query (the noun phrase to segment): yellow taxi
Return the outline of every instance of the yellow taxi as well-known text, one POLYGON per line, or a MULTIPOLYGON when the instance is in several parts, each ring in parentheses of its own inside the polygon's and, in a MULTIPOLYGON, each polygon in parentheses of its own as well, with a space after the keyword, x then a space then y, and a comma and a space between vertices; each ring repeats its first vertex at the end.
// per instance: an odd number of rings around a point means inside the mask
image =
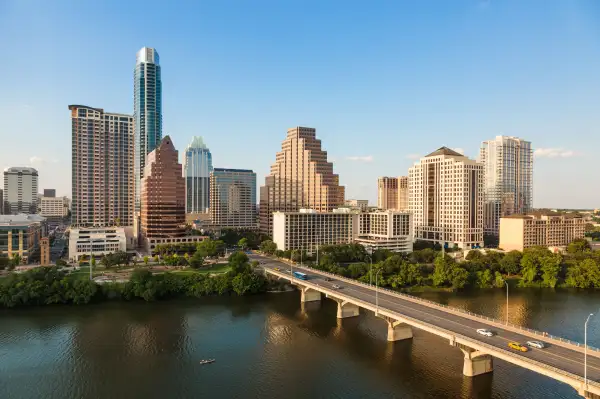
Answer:
POLYGON ((276 271, 280 271, 280 268, 279 267, 275 267, 274 270, 276 271))
POLYGON ((527 352, 529 349, 525 346, 517 342, 509 342, 508 345, 510 348, 515 350, 523 352, 527 352))

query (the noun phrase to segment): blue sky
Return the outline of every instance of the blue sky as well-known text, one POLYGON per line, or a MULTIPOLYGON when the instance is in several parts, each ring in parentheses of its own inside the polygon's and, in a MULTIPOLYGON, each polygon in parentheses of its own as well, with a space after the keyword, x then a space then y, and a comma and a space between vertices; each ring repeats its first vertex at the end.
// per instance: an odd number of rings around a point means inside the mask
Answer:
POLYGON ((142 46, 154 47, 160 52, 163 83, 163 132, 170 135, 181 152, 194 135, 202 135, 211 150, 215 167, 253 168, 261 185, 290 126, 314 126, 350 198, 376 200, 376 177, 382 175, 405 175, 414 158, 444 146, 463 149, 466 155, 476 158, 480 142, 503 133, 531 140, 537 152, 534 175, 534 205, 538 207, 600 207, 597 154, 600 143, 600 2, 571 0, 337 1, 159 1, 64 1, 0 0, 0 167, 30 165, 39 169, 41 188, 56 188, 59 194, 70 195, 71 132, 68 104, 86 104, 113 112, 132 113, 135 54, 142 46))

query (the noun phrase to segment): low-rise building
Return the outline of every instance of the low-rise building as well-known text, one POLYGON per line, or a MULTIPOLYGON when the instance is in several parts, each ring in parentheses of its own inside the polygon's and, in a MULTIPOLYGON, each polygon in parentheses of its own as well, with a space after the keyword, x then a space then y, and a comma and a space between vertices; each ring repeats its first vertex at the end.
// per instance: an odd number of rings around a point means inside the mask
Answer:
POLYGON ((585 229, 585 221, 579 214, 569 214, 547 213, 545 214, 516 215, 500 218, 500 236, 499 247, 506 251, 515 250, 523 251, 521 250, 535 246, 558 247, 562 247, 567 245, 574 240, 584 237, 585 229))
POLYGON ((49 239, 48 237, 44 237, 40 239, 40 265, 42 266, 46 266, 50 265, 50 250, 49 239))
POLYGON ((145 243, 146 245, 146 251, 152 256, 157 254, 155 250, 157 245, 173 245, 189 243, 198 243, 210 237, 207 236, 190 235, 190 236, 175 237, 165 238, 147 238, 145 243))
POLYGON ((108 254, 127 250, 127 238, 125 228, 121 227, 101 227, 99 228, 78 228, 70 230, 69 239, 69 261, 76 262, 83 256, 88 257, 92 254, 96 259, 108 254))
POLYGON ((32 257, 39 249, 41 239, 47 236, 47 226, 45 218, 36 214, 18 214, 16 215, 4 215, 0 216, 0 256, 4 257, 13 258, 16 254, 20 257, 23 264, 29 263, 32 257))
POLYGON ((68 203, 65 198, 58 197, 47 197, 43 196, 45 197, 41 197, 40 206, 40 214, 44 217, 50 220, 51 219, 53 220, 62 219, 66 217, 68 213, 68 203))
POLYGON ((362 211, 367 211, 369 205, 368 204, 368 200, 348 199, 346 200, 345 201, 345 206, 348 207, 355 209, 358 209, 362 211))
POLYGON ((298 212, 274 212, 273 217, 273 241, 281 251, 301 249, 313 254, 319 246, 357 242, 374 250, 381 248, 401 252, 412 252, 413 232, 412 218, 409 212, 396 211, 356 212, 346 208, 340 208, 330 212, 320 213, 313 210, 302 209, 298 212))
POLYGON ((357 214, 345 209, 336 209, 332 212, 317 212, 311 209, 302 209, 297 212, 273 212, 273 240, 279 249, 284 251, 289 250, 302 249, 310 253, 316 252, 318 246, 337 244, 346 244, 352 242, 358 231, 358 221, 357 214))
POLYGON ((413 231, 412 218, 410 213, 405 211, 398 211, 388 210, 386 211, 381 211, 362 213, 358 215, 359 223, 358 236, 353 240, 372 250, 385 249, 395 252, 412 252, 413 248, 413 231))

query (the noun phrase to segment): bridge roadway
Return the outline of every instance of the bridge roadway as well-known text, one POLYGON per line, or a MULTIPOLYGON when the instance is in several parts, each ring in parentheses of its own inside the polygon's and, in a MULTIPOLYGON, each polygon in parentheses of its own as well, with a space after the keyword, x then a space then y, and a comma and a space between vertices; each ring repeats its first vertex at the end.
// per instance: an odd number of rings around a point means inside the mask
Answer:
MULTIPOLYGON (((339 305, 353 302, 359 307, 376 311, 381 316, 387 317, 450 339, 450 344, 460 348, 474 350, 476 356, 489 355, 532 370, 559 380, 573 386, 581 395, 600 399, 600 377, 600 354, 588 349, 587 370, 589 385, 584 394, 583 386, 584 364, 583 347, 575 348, 568 344, 559 343, 549 338, 534 337, 529 333, 520 333, 504 327, 497 322, 489 322, 483 318, 479 320, 455 313, 442 307, 438 308, 416 298, 409 300, 380 289, 378 293, 378 305, 376 309, 376 288, 364 284, 309 268, 293 265, 293 270, 306 273, 310 278, 306 281, 290 277, 290 265, 274 259, 252 254, 249 258, 259 261, 267 273, 290 281, 298 286, 323 293, 335 300, 337 297, 339 305), (531 349, 527 352, 516 352, 507 347, 508 342, 515 341, 523 344, 530 340, 539 340, 549 344, 545 349, 531 349), (496 334, 491 337, 485 337, 475 331, 480 328, 488 328, 496 334), (334 289, 332 285, 339 285, 342 289, 334 289), (326 281, 327 277, 331 277, 334 281, 326 281)), ((475 375, 492 370, 490 361, 489 367, 481 372, 476 372, 475 375)), ((406 338, 412 338, 412 332, 406 338)), ((463 351, 467 359, 467 352, 463 351)))

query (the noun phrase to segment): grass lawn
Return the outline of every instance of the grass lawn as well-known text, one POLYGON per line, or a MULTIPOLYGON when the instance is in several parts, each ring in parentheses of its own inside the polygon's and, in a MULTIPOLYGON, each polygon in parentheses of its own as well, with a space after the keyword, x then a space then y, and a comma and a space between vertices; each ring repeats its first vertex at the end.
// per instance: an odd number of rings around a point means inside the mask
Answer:
POLYGON ((187 268, 183 270, 175 271, 171 273, 184 274, 220 274, 225 273, 231 270, 227 263, 220 263, 218 264, 212 265, 209 267, 203 267, 199 269, 195 269, 187 268))

